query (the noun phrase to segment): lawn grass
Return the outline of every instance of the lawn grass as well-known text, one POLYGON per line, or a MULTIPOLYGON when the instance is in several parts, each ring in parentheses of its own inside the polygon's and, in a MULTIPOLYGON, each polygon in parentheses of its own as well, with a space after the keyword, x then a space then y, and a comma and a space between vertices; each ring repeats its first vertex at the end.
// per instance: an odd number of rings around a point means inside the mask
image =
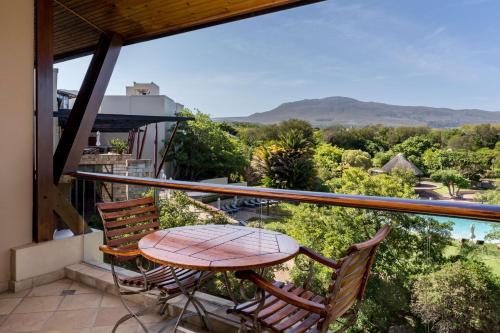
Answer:
POLYGON ((443 185, 443 186, 438 187, 432 190, 435 192, 443 196, 449 196, 449 192, 446 186, 443 185))
MULTIPOLYGON (((489 244, 487 243, 483 245, 478 245, 475 251, 470 255, 473 257, 486 264, 492 271, 495 275, 500 276, 500 250, 496 248, 496 244, 489 244)), ((448 246, 444 251, 445 256, 449 257, 458 254, 461 246, 459 241, 454 241, 452 245, 448 246)))

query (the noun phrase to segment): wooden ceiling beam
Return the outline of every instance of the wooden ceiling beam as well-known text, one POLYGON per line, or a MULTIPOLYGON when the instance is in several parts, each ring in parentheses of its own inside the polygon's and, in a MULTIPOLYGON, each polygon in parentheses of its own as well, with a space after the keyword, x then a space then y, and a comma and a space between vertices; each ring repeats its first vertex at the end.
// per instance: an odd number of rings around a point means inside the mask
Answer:
MULTIPOLYGON (((97 40, 91 45, 81 44, 79 39, 70 39, 77 34, 87 42, 87 38, 79 34, 83 27, 74 20, 79 20, 84 24, 83 18, 104 31, 113 31, 123 36, 123 45, 128 45, 230 22, 322 1, 323 0, 193 0, 188 2, 179 0, 155 0, 133 3, 118 0, 105 2, 89 0, 57 0, 82 17, 76 17, 73 13, 58 7, 55 26, 55 61, 61 61, 89 54, 97 40)), ((95 31, 89 31, 88 35, 95 35, 95 31)))

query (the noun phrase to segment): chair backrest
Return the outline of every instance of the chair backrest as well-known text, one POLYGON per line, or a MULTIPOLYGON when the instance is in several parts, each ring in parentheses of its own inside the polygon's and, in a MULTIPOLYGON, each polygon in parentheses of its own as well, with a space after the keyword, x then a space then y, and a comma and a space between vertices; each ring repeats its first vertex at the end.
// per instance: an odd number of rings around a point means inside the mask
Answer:
POLYGON ((337 319, 349 310, 354 303, 363 298, 364 293, 377 248, 381 241, 383 241, 390 231, 390 225, 386 224, 383 228, 381 228, 373 238, 364 242, 355 244, 350 246, 345 257, 340 260, 340 268, 336 269, 333 275, 333 279, 329 289, 330 293, 326 300, 326 304, 330 304, 332 312, 329 315, 329 322, 337 319))
POLYGON ((160 225, 158 212, 152 197, 145 197, 147 198, 135 199, 126 201, 103 203, 97 204, 97 208, 102 219, 103 223, 106 244, 111 247, 128 249, 137 247, 138 241, 146 235, 158 229, 160 225))

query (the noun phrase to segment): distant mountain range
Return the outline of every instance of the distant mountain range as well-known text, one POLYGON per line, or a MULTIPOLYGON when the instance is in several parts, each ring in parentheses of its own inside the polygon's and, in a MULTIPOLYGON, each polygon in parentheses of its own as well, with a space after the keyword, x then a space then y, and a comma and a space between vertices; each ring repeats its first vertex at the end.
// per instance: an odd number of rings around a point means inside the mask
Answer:
POLYGON ((402 106, 373 102, 365 102, 345 97, 329 97, 320 99, 310 99, 285 103, 270 111, 257 113, 244 117, 228 117, 215 119, 220 121, 271 124, 293 118, 306 120, 314 126, 324 127, 335 124, 350 126, 362 126, 374 124, 381 124, 391 126, 401 126, 405 125, 412 126, 425 125, 431 127, 455 127, 466 124, 500 123, 500 112, 488 111, 476 109, 459 109, 439 108, 420 106, 402 106))

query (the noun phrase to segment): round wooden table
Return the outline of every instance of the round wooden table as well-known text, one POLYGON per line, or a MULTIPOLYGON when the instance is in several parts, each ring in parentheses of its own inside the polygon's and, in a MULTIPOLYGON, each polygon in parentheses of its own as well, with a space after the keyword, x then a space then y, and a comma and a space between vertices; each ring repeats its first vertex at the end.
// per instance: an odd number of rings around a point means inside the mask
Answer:
MULTIPOLYGON (((182 287, 173 267, 205 271, 222 272, 230 296, 236 306, 237 302, 231 290, 227 276, 227 272, 268 267, 285 262, 296 256, 300 247, 294 239, 281 233, 262 229, 230 225, 193 225, 156 231, 142 238, 139 242, 138 247, 142 255, 149 260, 158 264, 172 267, 171 272, 187 300, 176 322, 173 332, 175 333, 189 303, 193 303, 196 311, 207 329, 211 331, 208 319, 209 314, 195 295, 201 284, 203 274, 199 274, 195 286, 190 289, 182 287)), ((265 299, 262 293, 260 304, 265 299)))
POLYGON ((142 255, 150 261, 163 265, 199 270, 221 272, 254 269, 268 267, 285 262, 296 256, 300 247, 294 239, 281 233, 262 229, 231 225, 193 225, 156 231, 140 239, 138 247, 142 255))

